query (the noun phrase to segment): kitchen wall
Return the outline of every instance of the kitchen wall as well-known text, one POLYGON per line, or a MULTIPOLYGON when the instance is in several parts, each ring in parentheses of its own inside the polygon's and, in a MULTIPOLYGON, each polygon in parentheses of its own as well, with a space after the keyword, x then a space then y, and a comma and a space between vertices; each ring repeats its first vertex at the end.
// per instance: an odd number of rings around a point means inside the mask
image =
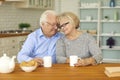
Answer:
POLYGON ((14 3, 2 3, 4 4, 0 5, 0 30, 13 30, 18 29, 18 24, 22 22, 26 22, 31 24, 32 28, 31 26, 31 29, 35 29, 38 28, 39 21, 39 17, 42 11, 38 9, 19 9, 14 6, 14 3))
MULTIPOLYGON (((18 26, 19 23, 24 22, 30 23, 32 27, 30 27, 30 29, 35 30, 37 28, 39 28, 39 20, 40 14, 45 10, 35 9, 21 9, 17 8, 14 6, 14 2, 6 2, 1 5, 0 6, 0 31, 3 30, 14 30, 19 29, 18 26)), ((69 0, 55 0, 55 11, 58 13, 66 11, 71 11, 77 14, 78 14, 78 10, 76 9, 78 9, 76 5, 77 5, 79 0, 75 0, 70 2, 69 0)))
POLYGON ((79 17, 79 7, 78 9, 79 5, 80 0, 76 0, 72 1, 68 0, 60 0, 60 12, 70 11, 73 12, 79 17))

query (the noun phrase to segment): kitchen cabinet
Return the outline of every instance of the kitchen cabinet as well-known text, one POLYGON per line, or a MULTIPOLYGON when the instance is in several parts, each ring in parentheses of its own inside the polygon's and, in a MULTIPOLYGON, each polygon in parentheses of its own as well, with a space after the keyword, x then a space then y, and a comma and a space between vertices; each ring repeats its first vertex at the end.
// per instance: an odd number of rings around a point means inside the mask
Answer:
POLYGON ((54 9, 54 7, 55 3, 54 5, 55 1, 53 0, 24 0, 24 2, 18 3, 15 4, 17 8, 32 8, 45 9, 54 9))
MULTIPOLYGON (((18 36, 14 37, 10 37, 0 38, 0 53, 1 51, 0 56, 4 55, 2 54, 5 53, 9 56, 12 57, 13 55, 17 56, 18 52, 20 51, 21 47, 25 40, 27 36, 18 36)), ((17 60, 16 61, 17 63, 17 60)))
POLYGON ((88 30, 86 31, 92 30, 96 30, 97 32, 95 37, 98 45, 102 51, 103 55, 103 62, 120 62, 120 26, 119 28, 120 22, 120 16, 119 18, 120 12, 120 2, 119 0, 115 0, 116 6, 114 7, 109 7, 109 4, 110 0, 80 0, 80 5, 79 9, 80 13, 80 22, 81 22, 80 24, 81 30, 88 30), (107 40, 109 37, 113 37, 115 41, 115 44, 112 48, 108 48, 110 47, 105 44, 107 44, 107 40))

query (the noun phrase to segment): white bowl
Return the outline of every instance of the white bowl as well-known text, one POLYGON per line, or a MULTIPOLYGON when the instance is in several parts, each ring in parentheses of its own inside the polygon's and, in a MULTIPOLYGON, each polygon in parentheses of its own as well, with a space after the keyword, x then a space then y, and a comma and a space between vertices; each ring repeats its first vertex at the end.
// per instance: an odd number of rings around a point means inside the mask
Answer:
POLYGON ((26 72, 30 72, 34 71, 37 67, 38 66, 29 66, 31 67, 22 66, 21 69, 26 72))

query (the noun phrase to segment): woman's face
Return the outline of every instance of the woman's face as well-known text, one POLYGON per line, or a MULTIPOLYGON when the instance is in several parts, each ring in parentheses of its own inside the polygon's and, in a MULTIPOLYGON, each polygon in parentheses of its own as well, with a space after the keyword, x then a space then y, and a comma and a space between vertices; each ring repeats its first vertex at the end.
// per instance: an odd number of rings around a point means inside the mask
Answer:
POLYGON ((75 29, 71 22, 68 18, 64 18, 60 20, 60 24, 61 30, 65 35, 68 35, 75 29))

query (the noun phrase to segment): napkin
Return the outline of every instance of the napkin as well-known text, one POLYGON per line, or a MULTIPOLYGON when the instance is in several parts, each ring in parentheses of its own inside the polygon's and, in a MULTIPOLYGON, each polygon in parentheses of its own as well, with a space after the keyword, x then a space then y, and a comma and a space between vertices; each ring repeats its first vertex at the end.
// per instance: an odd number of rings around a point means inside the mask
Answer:
POLYGON ((104 71, 107 76, 110 77, 120 77, 120 67, 105 67, 105 71, 104 71))

